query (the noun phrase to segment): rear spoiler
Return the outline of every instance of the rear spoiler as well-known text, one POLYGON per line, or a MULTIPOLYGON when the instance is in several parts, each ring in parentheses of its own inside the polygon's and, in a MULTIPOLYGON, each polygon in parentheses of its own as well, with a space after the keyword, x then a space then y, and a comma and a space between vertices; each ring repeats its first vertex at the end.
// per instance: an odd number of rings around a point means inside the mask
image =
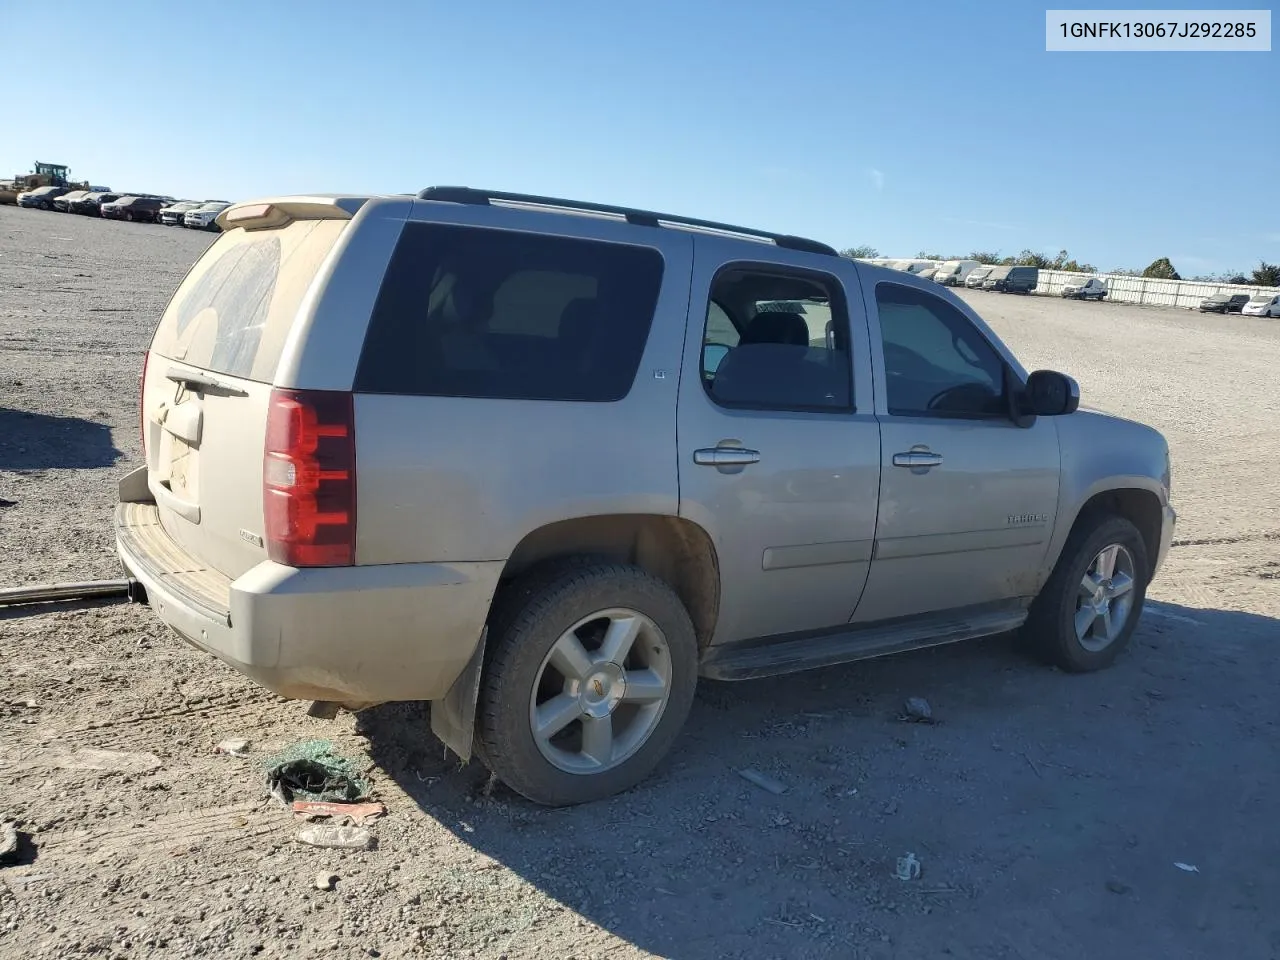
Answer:
POLYGON ((369 198, 343 195, 303 195, 270 198, 234 204, 221 212, 214 220, 224 231, 238 226, 248 230, 279 227, 296 220, 319 219, 351 219, 369 198))

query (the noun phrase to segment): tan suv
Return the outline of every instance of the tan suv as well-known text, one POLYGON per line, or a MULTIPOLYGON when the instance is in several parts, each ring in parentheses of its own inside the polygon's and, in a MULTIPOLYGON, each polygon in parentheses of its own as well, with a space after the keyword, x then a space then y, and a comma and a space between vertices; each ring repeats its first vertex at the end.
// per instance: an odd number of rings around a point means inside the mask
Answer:
POLYGON ((431 700, 432 730, 465 760, 475 751, 507 784, 540 803, 567 804, 607 796, 646 777, 679 736, 699 676, 734 680, 818 667, 1021 628, 1051 660, 1072 671, 1105 667, 1127 643, 1173 531, 1167 444, 1154 429, 1080 409, 1074 380, 1049 370, 1029 374, 969 306, 935 283, 844 258, 816 241, 636 210, 458 188, 431 188, 414 197, 289 197, 234 205, 217 217, 223 233, 185 278, 162 317, 143 367, 142 416, 146 465, 123 480, 116 524, 119 555, 159 616, 182 636, 282 695, 358 708, 390 700, 431 700))

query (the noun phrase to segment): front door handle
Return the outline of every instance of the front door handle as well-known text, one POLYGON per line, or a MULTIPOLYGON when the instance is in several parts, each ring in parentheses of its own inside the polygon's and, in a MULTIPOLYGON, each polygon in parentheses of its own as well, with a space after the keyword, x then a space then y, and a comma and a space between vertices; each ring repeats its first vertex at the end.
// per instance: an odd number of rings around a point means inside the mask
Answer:
POLYGON ((759 462, 761 457, 759 451, 740 447, 716 447, 695 450, 693 455, 694 463, 698 465, 721 467, 744 466, 759 462))
POLYGON ((894 454, 892 460, 894 466, 908 468, 930 468, 940 465, 943 461, 942 455, 934 452, 919 450, 914 450, 894 454))

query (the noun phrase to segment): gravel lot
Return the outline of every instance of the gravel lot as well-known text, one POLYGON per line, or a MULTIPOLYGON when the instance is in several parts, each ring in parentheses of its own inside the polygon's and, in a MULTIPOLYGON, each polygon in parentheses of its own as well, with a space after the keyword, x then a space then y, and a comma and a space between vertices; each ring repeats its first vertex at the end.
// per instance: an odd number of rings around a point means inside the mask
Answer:
MULTIPOLYGON (((1273 464, 1280 456, 1275 400, 1280 323, 1176 311, 965 292, 1030 367, 1054 366, 1078 377, 1087 403, 1157 425, 1172 442, 1179 537, 1130 652, 1105 674, 1073 678, 1029 662, 1004 638, 776 680, 702 686, 687 732, 660 774, 624 798, 559 812, 536 808, 443 757, 419 706, 389 706, 325 723, 271 696, 168 635, 144 607, 100 606, 36 615, 0 614, 0 817, 19 819, 28 838, 20 865, 0 868, 0 957, 402 957, 947 958, 1280 957, 1280 858, 1276 643, 1280 633, 1280 513, 1273 464), (375 850, 343 853, 298 845, 292 818, 263 799, 259 759, 274 749, 318 735, 367 767, 390 814, 373 825, 375 850), (905 696, 928 697, 940 722, 929 726, 897 722, 905 696), (746 782, 734 772, 750 765, 789 786, 777 797, 746 782), (918 881, 893 878, 895 860, 910 851, 924 864, 918 881), (214 753, 214 744, 233 735, 253 741, 247 759, 214 753), (315 889, 318 872, 337 874, 335 890, 315 889), (92 748, 150 755, 106 760, 92 748)), ((136 390, 140 356, 162 304, 210 238, 193 232, 0 207, 0 499, 0 585, 117 576, 109 531, 116 479, 139 460, 136 390)))

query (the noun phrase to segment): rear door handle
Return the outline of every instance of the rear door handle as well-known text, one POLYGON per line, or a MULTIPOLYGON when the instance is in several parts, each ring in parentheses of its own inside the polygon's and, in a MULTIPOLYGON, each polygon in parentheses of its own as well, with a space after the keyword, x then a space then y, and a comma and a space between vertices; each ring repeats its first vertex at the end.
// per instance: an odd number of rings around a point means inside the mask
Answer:
POLYGON ((940 465, 943 461, 942 455, 934 452, 914 450, 894 454, 892 460, 894 466, 908 468, 928 468, 940 465))
POLYGON ((759 451, 738 447, 716 447, 695 450, 693 456, 695 464, 699 465, 720 467, 731 466, 744 466, 759 462, 761 457, 759 451))

